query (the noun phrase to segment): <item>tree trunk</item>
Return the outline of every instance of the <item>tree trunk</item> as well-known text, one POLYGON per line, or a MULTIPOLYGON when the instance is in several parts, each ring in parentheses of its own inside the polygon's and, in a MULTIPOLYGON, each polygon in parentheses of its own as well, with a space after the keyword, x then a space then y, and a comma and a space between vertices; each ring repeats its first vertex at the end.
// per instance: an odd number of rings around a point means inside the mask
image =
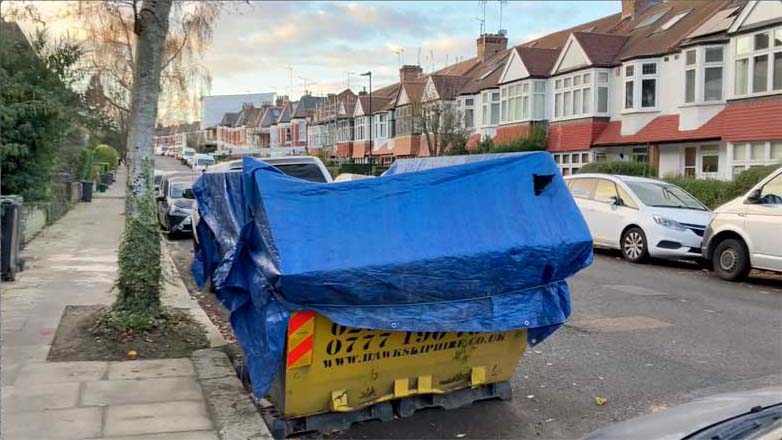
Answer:
POLYGON ((125 230, 119 251, 119 267, 117 283, 118 295, 112 309, 112 318, 115 323, 127 329, 146 329, 161 317, 162 310, 160 296, 162 279, 160 234, 155 213, 155 203, 152 192, 153 144, 152 137, 157 115, 161 72, 168 21, 172 0, 145 0, 136 18, 134 30, 137 36, 135 59, 135 71, 131 96, 132 102, 129 118, 127 152, 129 174, 125 230))
POLYGON ((129 169, 128 190, 134 197, 128 197, 127 215, 134 217, 139 214, 138 201, 144 197, 147 190, 144 180, 144 167, 153 159, 153 133, 158 111, 158 101, 161 89, 161 72, 165 51, 165 41, 168 31, 172 0, 145 0, 137 16, 134 31, 137 36, 135 55, 135 64, 128 129, 128 165, 129 169))

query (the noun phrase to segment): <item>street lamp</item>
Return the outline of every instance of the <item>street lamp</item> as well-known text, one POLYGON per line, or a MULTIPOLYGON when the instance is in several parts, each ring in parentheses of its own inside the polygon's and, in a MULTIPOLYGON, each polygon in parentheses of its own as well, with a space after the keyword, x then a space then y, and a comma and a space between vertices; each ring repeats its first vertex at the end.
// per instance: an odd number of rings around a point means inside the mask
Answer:
POLYGON ((369 80, 369 108, 368 110, 370 118, 369 129, 369 153, 368 160, 370 175, 372 175, 372 159, 373 139, 372 135, 374 123, 373 124, 372 103, 372 71, 367 71, 369 72, 362 73, 361 76, 368 76, 369 80))

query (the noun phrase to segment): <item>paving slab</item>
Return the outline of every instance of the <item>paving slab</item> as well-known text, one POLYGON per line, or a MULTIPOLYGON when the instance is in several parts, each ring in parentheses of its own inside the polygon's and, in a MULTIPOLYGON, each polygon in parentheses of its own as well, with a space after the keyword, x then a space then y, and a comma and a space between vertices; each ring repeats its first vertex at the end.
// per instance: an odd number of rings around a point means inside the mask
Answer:
POLYGON ((194 377, 176 377, 172 378, 162 378, 85 382, 80 401, 82 406, 119 405, 152 402, 163 402, 193 400, 204 400, 201 389, 194 377))
POLYGON ((204 349, 194 351, 191 358, 196 367, 197 375, 200 380, 227 377, 236 377, 236 371, 232 365, 227 355, 222 351, 215 349, 204 349))
POLYGON ((171 402, 148 404, 126 405, 109 406, 106 411, 104 435, 108 437, 114 436, 146 434, 155 434, 169 432, 206 430, 212 429, 212 424, 203 402, 187 401, 183 402, 171 402))
POLYGON ((1 388, 0 393, 3 404, 3 411, 7 413, 11 413, 31 411, 40 411, 52 409, 59 409, 75 407, 78 402, 80 383, 76 382, 69 382, 67 383, 18 386, 5 386, 1 388))
POLYGON ((22 366, 16 374, 16 381, 13 385, 34 385, 48 383, 77 382, 100 380, 105 376, 108 369, 108 362, 90 362, 34 362, 22 366))
POLYGON ((41 362, 45 361, 51 346, 49 345, 27 345, 25 346, 3 346, 0 354, 3 360, 3 366, 7 362, 12 363, 41 362))
POLYGON ((45 440, 82 439, 94 438, 101 435, 103 408, 93 407, 95 408, 75 408, 28 412, 9 415, 4 415, 0 436, 4 440, 45 440))
POLYGON ((116 437, 106 437, 99 439, 90 439, 93 440, 169 440, 219 440, 219 438, 214 431, 189 431, 187 432, 166 433, 160 434, 139 435, 116 437))
POLYGON ((110 362, 108 372, 108 380, 129 379, 136 379, 166 377, 189 376, 194 376, 195 372, 191 360, 186 358, 174 359, 144 360, 132 361, 110 362))
POLYGON ((15 385, 31 385, 55 383, 72 382, 94 381, 102 379, 106 374, 108 367, 108 362, 85 361, 83 362, 30 363, 24 365, 17 371, 15 385))

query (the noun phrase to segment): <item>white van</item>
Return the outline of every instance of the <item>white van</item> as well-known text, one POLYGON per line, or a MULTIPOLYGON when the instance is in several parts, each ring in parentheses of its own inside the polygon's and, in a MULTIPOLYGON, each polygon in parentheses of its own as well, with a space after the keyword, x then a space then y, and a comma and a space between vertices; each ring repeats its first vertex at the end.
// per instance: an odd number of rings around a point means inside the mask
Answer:
POLYGON ((209 167, 215 165, 215 160, 213 156, 209 154, 202 154, 196 153, 191 160, 192 164, 192 169, 196 171, 204 171, 209 167))
POLYGON ((752 268, 782 272, 782 167, 759 183, 746 194, 720 206, 714 212, 703 239, 703 256, 712 263, 713 269, 721 278, 731 281, 739 281, 744 279, 752 268))

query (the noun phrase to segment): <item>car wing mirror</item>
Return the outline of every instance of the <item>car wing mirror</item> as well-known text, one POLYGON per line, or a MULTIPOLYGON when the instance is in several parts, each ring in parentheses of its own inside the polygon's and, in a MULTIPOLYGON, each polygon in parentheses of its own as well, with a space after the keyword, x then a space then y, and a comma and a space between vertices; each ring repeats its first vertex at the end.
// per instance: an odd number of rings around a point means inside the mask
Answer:
POLYGON ((610 203, 615 206, 623 206, 624 204, 623 200, 620 197, 616 196, 610 196, 609 199, 610 203))
POLYGON ((759 188, 752 191, 751 192, 747 197, 746 202, 752 204, 757 204, 761 202, 761 189, 759 188))
POLYGON ((192 189, 190 188, 188 188, 183 191, 183 198, 188 199, 195 199, 195 197, 192 189))

